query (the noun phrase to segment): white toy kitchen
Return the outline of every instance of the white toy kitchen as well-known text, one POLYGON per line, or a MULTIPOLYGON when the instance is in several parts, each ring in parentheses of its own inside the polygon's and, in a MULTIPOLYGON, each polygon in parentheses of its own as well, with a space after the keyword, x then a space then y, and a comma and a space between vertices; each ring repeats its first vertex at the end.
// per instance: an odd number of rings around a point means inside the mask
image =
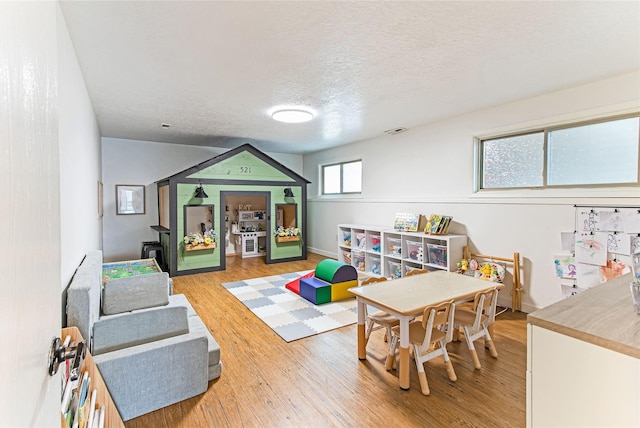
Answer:
POLYGON ((252 210, 250 211, 238 211, 238 223, 233 226, 232 231, 235 237, 236 249, 236 254, 241 256, 242 258, 264 256, 266 255, 266 210, 252 210))

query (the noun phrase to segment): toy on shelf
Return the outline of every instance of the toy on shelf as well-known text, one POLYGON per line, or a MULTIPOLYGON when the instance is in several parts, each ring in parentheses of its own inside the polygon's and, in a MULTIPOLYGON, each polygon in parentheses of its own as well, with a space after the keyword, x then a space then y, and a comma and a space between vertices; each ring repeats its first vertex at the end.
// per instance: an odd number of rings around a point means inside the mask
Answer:
POLYGON ((389 254, 393 255, 394 256, 401 256, 401 240, 399 239, 392 238, 388 238, 388 244, 389 254))
POLYGON ((447 247, 439 245, 431 244, 427 244, 428 250, 428 262, 433 265, 442 266, 447 266, 447 247))
POLYGON ((375 252, 380 252, 380 245, 381 241, 379 236, 372 236, 371 239, 371 250, 375 252))
POLYGON ((408 240, 406 241, 407 251, 410 259, 413 260, 417 261, 421 248, 423 251, 422 244, 420 241, 412 241, 408 240))
POLYGON ((401 277, 402 275, 402 268, 400 263, 396 263, 391 261, 388 262, 389 266, 389 275, 392 279, 396 279, 401 277))
POLYGON ((357 270, 363 272, 366 270, 365 257, 364 253, 363 253, 359 251, 356 253, 355 249, 353 252, 357 254, 353 254, 354 260, 354 265, 357 270))
POLYGON ((347 232, 343 234, 343 245, 346 246, 351 246, 351 233, 347 232))
POLYGON ((381 270, 380 265, 379 263, 372 263, 372 268, 371 272, 374 274, 379 275, 381 274, 381 270))
POLYGON ((461 274, 465 274, 467 271, 469 267, 469 263, 467 259, 462 259, 461 261, 457 263, 457 273, 461 274))
POLYGON ((365 236, 365 234, 363 233, 357 233, 356 236, 356 245, 359 249, 360 248, 364 249, 366 245, 365 236))

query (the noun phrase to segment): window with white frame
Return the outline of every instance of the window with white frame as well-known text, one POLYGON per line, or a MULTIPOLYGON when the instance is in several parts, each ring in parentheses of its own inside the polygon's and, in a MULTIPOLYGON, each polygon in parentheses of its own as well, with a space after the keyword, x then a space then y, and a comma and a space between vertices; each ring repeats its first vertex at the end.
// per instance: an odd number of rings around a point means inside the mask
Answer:
POLYGON ((362 193, 362 160, 351 161, 325 165, 321 166, 322 195, 353 194, 362 193))
POLYGON ((562 186, 583 186, 629 184, 639 183, 640 124, 640 115, 635 114, 630 116, 604 119, 597 121, 578 123, 477 140, 479 144, 479 184, 478 189, 531 188, 562 186))

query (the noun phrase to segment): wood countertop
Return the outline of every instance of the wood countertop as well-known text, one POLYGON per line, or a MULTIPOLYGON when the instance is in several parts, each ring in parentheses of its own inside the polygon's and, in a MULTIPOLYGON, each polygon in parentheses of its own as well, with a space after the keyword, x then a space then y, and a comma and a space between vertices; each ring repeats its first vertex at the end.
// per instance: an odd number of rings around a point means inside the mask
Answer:
POLYGON ((636 358, 640 358, 640 315, 634 311, 630 289, 632 278, 631 273, 612 280, 527 315, 528 323, 590 343, 636 358))

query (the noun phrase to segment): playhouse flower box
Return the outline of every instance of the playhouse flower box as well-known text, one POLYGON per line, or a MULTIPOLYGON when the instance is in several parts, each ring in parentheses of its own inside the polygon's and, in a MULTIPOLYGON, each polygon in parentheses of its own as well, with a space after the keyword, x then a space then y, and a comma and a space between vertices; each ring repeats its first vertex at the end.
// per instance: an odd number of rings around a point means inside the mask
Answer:
POLYGON ((209 244, 202 243, 200 244, 186 244, 185 246, 185 250, 187 251, 191 251, 209 249, 214 249, 216 248, 216 244, 217 243, 213 242, 209 244))
POLYGON ((277 236, 276 235, 275 240, 277 243, 286 242, 293 242, 298 241, 300 240, 300 236, 277 236))

